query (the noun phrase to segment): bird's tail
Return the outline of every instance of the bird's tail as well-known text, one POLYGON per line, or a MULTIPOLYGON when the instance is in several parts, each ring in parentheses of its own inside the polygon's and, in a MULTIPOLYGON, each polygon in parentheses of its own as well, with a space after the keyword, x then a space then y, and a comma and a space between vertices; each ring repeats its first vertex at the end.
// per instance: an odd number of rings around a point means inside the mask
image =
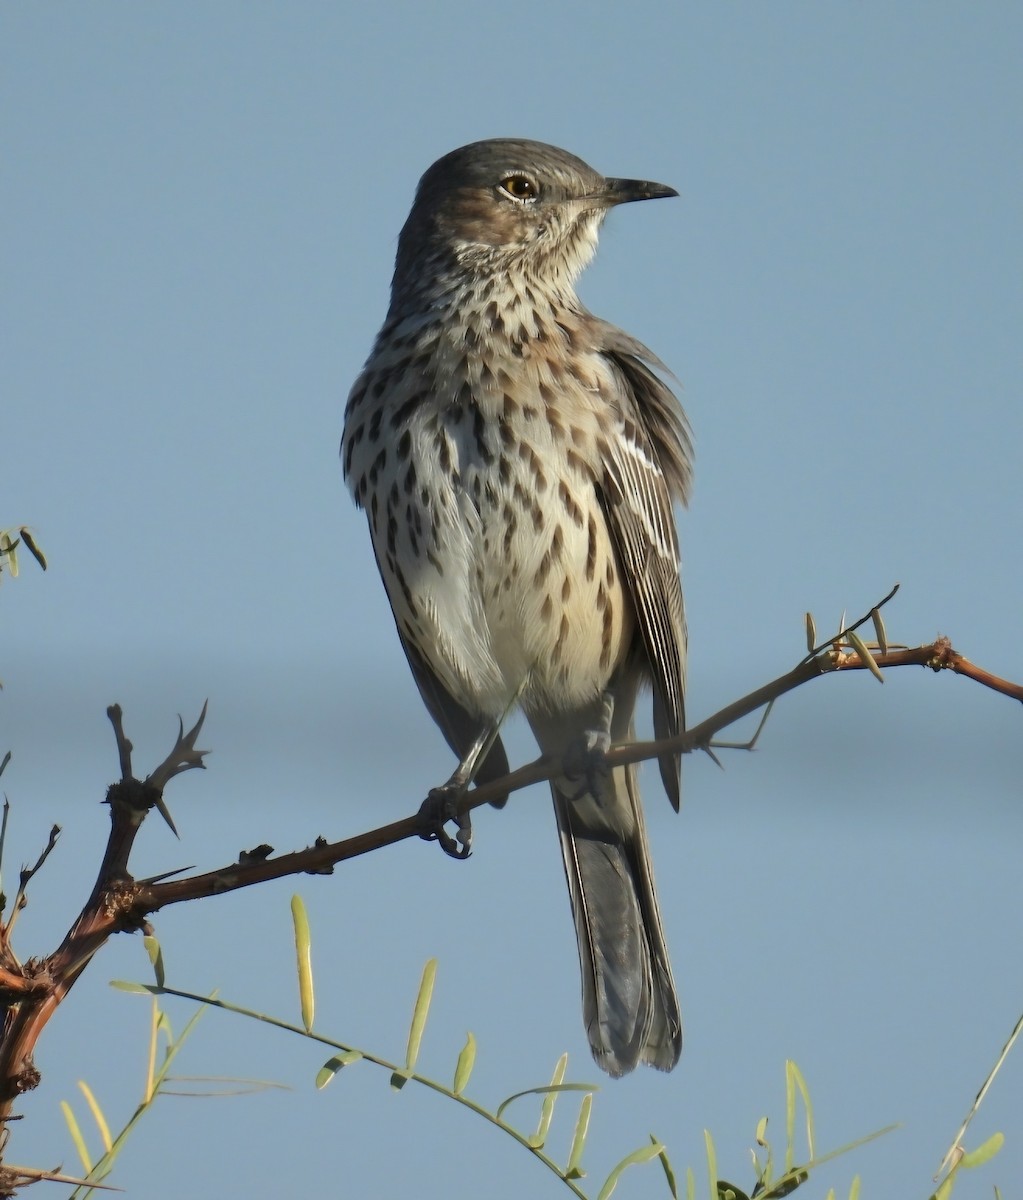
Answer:
POLYGON ((681 1020, 657 902, 635 767, 618 767, 596 780, 558 778, 551 783, 576 929, 581 971, 584 1020, 596 1063, 613 1076, 621 1076, 642 1062, 668 1072, 678 1063, 682 1043, 681 1020))

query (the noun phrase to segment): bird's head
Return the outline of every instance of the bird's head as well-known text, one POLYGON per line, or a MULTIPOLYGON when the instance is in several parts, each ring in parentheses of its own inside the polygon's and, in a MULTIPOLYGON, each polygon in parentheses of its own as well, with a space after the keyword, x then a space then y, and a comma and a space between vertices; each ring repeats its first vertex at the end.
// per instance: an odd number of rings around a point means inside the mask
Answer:
POLYGON ((604 177, 574 155, 545 143, 516 139, 492 139, 466 145, 442 157, 429 168, 420 181, 413 207, 400 235, 394 281, 395 299, 462 275, 489 277, 515 271, 540 288, 567 288, 594 255, 599 227, 610 208, 622 203, 678 195, 674 189, 660 183, 604 177))

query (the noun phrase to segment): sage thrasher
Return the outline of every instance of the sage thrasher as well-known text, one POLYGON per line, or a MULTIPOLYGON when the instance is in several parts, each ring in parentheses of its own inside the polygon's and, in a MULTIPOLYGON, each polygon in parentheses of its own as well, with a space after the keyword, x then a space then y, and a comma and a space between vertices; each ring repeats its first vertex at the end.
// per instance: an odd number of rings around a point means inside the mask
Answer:
MULTIPOLYGON (((614 1076, 644 1062, 669 1071, 680 1057, 681 1020, 658 909, 635 767, 608 767, 602 754, 610 744, 633 739, 637 692, 651 683, 655 734, 664 738, 682 731, 686 636, 673 501, 686 502, 691 476, 691 440, 683 411, 655 370, 664 366, 642 343, 587 311, 575 294, 574 280, 592 257, 606 212, 620 203, 678 195, 664 184, 604 177, 561 148, 524 140, 494 139, 465 146, 441 158, 424 175, 399 240, 388 316, 347 402, 342 451, 345 476, 357 504, 366 509, 373 547, 404 649, 427 708, 463 764, 448 785, 454 791, 507 774, 507 760, 497 730, 517 700, 543 751, 559 769, 551 784, 579 948, 585 1026, 596 1062, 614 1076)), ((679 808, 680 756, 662 756, 660 774, 672 806, 679 808)))

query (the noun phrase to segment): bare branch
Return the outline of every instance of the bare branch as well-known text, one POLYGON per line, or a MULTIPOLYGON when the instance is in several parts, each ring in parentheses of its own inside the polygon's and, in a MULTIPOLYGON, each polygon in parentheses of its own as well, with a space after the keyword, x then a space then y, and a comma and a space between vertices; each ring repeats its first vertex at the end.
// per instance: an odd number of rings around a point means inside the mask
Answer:
MULTIPOLYGON (((268 859, 265 846, 259 856, 243 855, 240 861, 207 873, 168 882, 140 884, 136 900, 140 917, 174 903, 215 895, 298 873, 327 873, 338 863, 427 832, 416 815, 335 843, 319 841, 312 847, 268 859)), ((702 750, 714 757, 712 747, 752 749, 761 733, 767 712, 750 740, 734 747, 714 742, 715 735, 740 719, 774 703, 778 698, 811 680, 841 671, 870 669, 860 656, 844 648, 837 639, 830 639, 812 657, 804 658, 793 670, 743 697, 676 737, 613 746, 606 755, 609 765, 622 765, 658 758, 666 753, 702 750)), ((928 645, 868 655, 878 668, 918 665, 935 670, 949 669, 1018 699, 1023 699, 1023 689, 977 668, 952 648, 946 637, 928 645)), ((542 757, 499 779, 471 789, 462 802, 462 811, 469 811, 499 797, 549 779, 561 769, 561 763, 542 757)), ((872 620, 878 604, 862 619, 845 629, 845 634, 872 620)))
POLYGON ((9 941, 11 933, 19 913, 27 904, 26 890, 28 884, 41 868, 55 847, 61 831, 60 825, 53 825, 51 829, 46 846, 41 852, 35 864, 31 867, 23 867, 20 873, 19 887, 12 906, 10 918, 3 929, 2 936, 4 947, 9 952, 9 941))
POLYGON ((133 746, 124 733, 122 717, 122 709, 118 703, 107 707, 107 715, 113 726, 118 751, 122 782, 126 782, 133 778, 132 770, 131 757, 133 746))

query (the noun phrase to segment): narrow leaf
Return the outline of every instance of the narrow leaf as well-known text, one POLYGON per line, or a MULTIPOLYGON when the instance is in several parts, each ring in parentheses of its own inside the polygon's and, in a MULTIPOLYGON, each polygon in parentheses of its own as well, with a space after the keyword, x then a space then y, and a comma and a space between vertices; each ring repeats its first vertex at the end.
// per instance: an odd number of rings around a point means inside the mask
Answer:
POLYGON ((879 667, 866 645, 855 631, 849 629, 844 635, 865 666, 879 682, 884 682, 883 675, 879 667))
POLYGON ((659 1156, 664 1147, 662 1143, 656 1142, 651 1145, 638 1148, 619 1162, 611 1171, 598 1194, 597 1200, 607 1200, 612 1195, 623 1172, 630 1166, 646 1163, 659 1156))
POLYGON ((996 1155, 1003 1147, 1005 1139, 1001 1132, 997 1132, 974 1150, 965 1153, 961 1161, 961 1166, 965 1168, 973 1168, 983 1165, 996 1155))
POLYGON ((705 1129, 704 1135, 708 1167, 708 1175, 711 1200, 718 1200, 717 1193, 717 1172, 716 1149, 710 1131, 705 1129))
POLYGON ((459 1055, 455 1069, 453 1089, 455 1095, 461 1095, 468 1083, 475 1063, 477 1046, 475 1036, 468 1031, 466 1042, 459 1055))
POLYGON ((311 959, 311 937, 307 911, 301 896, 295 893, 291 901, 291 909, 293 921, 296 952, 301 1015, 306 1032, 312 1032, 315 1007, 315 1001, 311 959))
POLYGON ((323 1089, 344 1068, 362 1059, 363 1055, 361 1051, 353 1050, 341 1055, 335 1056, 328 1060, 316 1075, 314 1083, 317 1089, 323 1089))
POLYGON ((932 1196, 930 1200, 948 1200, 952 1193, 956 1171, 954 1169, 940 1185, 932 1196))
POLYGON ((6 557, 8 570, 12 578, 16 578, 19 574, 16 551, 16 544, 11 538, 7 532, 0 533, 0 556, 6 557))
POLYGON ((44 572, 47 568, 47 561, 43 552, 36 542, 28 529, 22 527, 19 532, 22 541, 33 556, 44 572))
POLYGON ((696 1200, 696 1186, 695 1175, 691 1167, 687 1167, 686 1172, 686 1200, 696 1200))
MULTIPOLYGON (((157 1054, 162 1015, 157 998, 153 996, 151 1001, 150 1022, 146 1061, 146 1076, 143 1097, 143 1104, 148 1104, 153 1098, 155 1082, 157 1054)), ((169 1045, 173 1039, 168 1027, 167 1038, 169 1045)))
POLYGON ((163 987, 165 983, 165 967, 161 946, 156 936, 148 935, 143 938, 143 944, 153 968, 157 986, 163 987))
POLYGON ((411 1072, 414 1068, 419 1054, 421 1042, 428 1016, 435 981, 437 966, 437 958, 430 958, 424 966, 409 1033, 406 1054, 406 1068, 411 1072))
MULTIPOLYGON (((550 1126, 557 1095, 556 1091, 549 1091, 544 1096, 542 1103, 540 1117, 536 1131, 529 1139, 530 1145, 538 1149, 544 1145, 550 1126)), ((562 1083, 567 1066, 568 1053, 563 1053, 557 1062, 552 1075, 551 1086, 556 1087, 562 1083)))
POLYGON ((575 1126, 565 1173, 566 1179, 580 1179, 585 1173, 580 1165, 587 1137, 593 1098, 592 1093, 588 1093, 582 1097, 579 1114, 575 1126))
POLYGON ((876 641, 882 654, 887 653, 888 648, 888 644, 885 626, 880 610, 875 607, 870 613, 874 628, 876 641))
POLYGON ((542 1085, 513 1094, 505 1098, 498 1107, 495 1114, 495 1119, 501 1120, 504 1112, 514 1101, 532 1095, 542 1095, 548 1092, 562 1092, 566 1091, 589 1092, 595 1092, 599 1090, 599 1085, 584 1083, 564 1083, 557 1085, 542 1085))
POLYGON ((786 1107, 786 1140, 784 1173, 788 1173, 792 1170, 795 1159, 794 1135, 796 1108, 796 1093, 795 1080, 791 1069, 794 1064, 789 1060, 785 1061, 786 1107))
POLYGON ((808 652, 812 653, 816 646, 817 642, 817 634, 815 622, 812 613, 808 611, 805 615, 805 623, 806 639, 808 652))
POLYGON ((861 1189, 861 1179, 858 1174, 854 1176, 850 1186, 848 1200, 859 1200, 861 1189))
POLYGON ((815 1136, 813 1111, 809 1093, 805 1078, 795 1062, 790 1060, 789 1064, 797 1087, 803 1102, 806 1118, 806 1134, 809 1160, 813 1160, 815 1156, 815 1136))
POLYGON ((84 1096, 99 1131, 104 1150, 108 1153, 112 1150, 112 1140, 109 1126, 104 1114, 90 1087, 84 1081, 78 1080, 78 1086, 84 1096))
MULTIPOLYGON (((678 1193, 677 1182, 674 1170, 667 1154, 666 1149, 662 1147, 659 1156, 665 1175, 671 1196, 676 1200, 678 1200, 678 1193)), ((656 1144, 657 1140, 655 1136, 651 1134, 650 1137, 652 1143, 656 1144)))
POLYGON ((82 1133, 70 1105, 65 1101, 61 1101, 60 1106, 72 1140, 83 1166, 84 1173, 88 1175, 92 1170, 92 1162, 82 1133))

